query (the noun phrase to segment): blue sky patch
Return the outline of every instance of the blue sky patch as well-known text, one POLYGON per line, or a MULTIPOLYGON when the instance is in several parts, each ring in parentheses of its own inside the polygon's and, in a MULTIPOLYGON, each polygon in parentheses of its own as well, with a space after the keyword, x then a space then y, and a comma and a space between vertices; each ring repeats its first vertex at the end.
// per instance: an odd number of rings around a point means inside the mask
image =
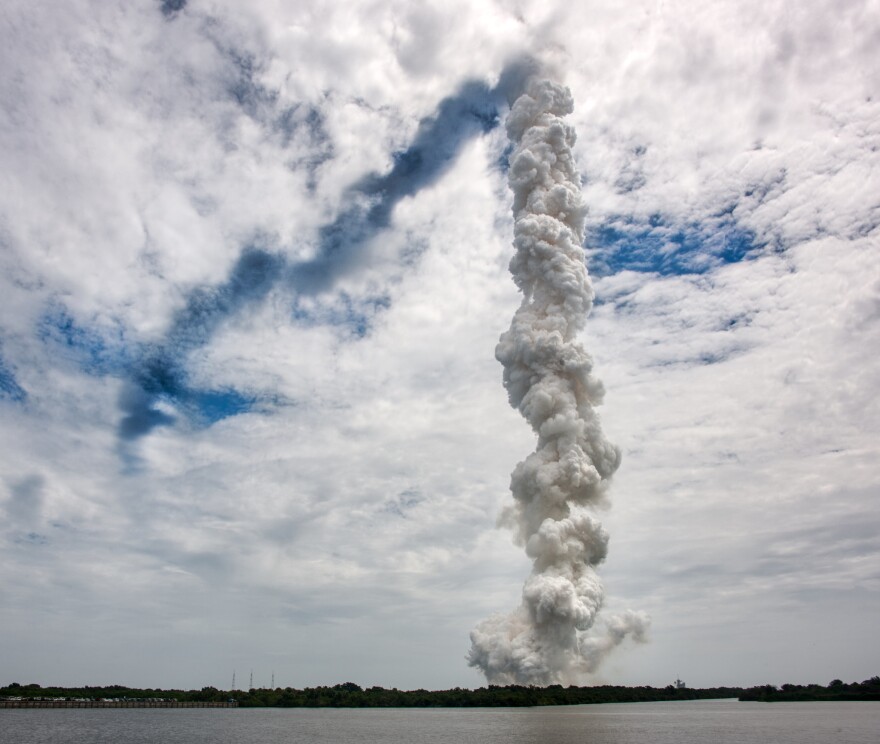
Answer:
POLYGON ((348 332, 351 336, 362 338, 369 332, 373 320, 376 315, 390 306, 391 300, 386 294, 357 299, 346 293, 342 292, 329 303, 315 303, 296 298, 292 307, 292 319, 299 324, 306 326, 331 325, 348 332))
POLYGON ((58 302, 52 302, 38 323, 37 337, 44 343, 54 346, 54 351, 75 364, 87 374, 99 376, 120 372, 128 363, 121 337, 114 343, 107 338, 106 334, 79 324, 66 307, 58 302))
POLYGON ((231 388, 221 389, 200 389, 183 385, 179 379, 168 385, 168 389, 160 393, 146 391, 141 388, 129 388, 120 400, 120 407, 124 414, 119 426, 118 433, 123 440, 135 440, 149 433, 155 428, 174 424, 176 420, 175 412, 182 414, 189 423, 199 428, 208 427, 224 419, 253 411, 260 400, 256 395, 242 393, 231 388))
POLYGON ((209 426, 223 419, 252 411, 257 401, 256 396, 246 395, 232 389, 216 390, 194 390, 186 390, 181 399, 188 412, 191 420, 204 426, 209 426))
POLYGON ((184 358, 171 356, 163 350, 155 350, 133 373, 132 383, 120 397, 119 405, 124 415, 117 432, 122 439, 132 440, 148 434, 154 428, 173 424, 177 418, 168 408, 183 415, 193 424, 199 427, 209 426, 223 419, 253 410, 258 401, 257 396, 243 393, 230 388, 218 389, 206 389, 189 385, 184 358))
POLYGON ((0 354, 0 399, 22 402, 27 398, 27 394, 17 381, 12 371, 6 364, 4 360, 0 354))
MULTIPOLYGON (((222 320, 245 304, 262 299, 277 277, 275 258, 268 253, 246 249, 234 267, 228 281, 221 286, 194 291, 183 309, 178 313, 163 344, 129 348, 121 341, 109 340, 98 330, 80 325, 63 304, 55 303, 43 314, 38 327, 38 337, 87 374, 101 377, 110 375, 126 377, 130 380, 120 397, 119 404, 123 416, 118 429, 119 436, 125 440, 138 439, 157 427, 174 424, 177 411, 197 426, 208 426, 222 419, 253 410, 257 397, 229 389, 201 389, 190 385, 186 368, 186 358, 189 352, 209 342, 222 320)), ((0 357, 0 397, 21 401, 26 395, 0 357)))
POLYGON ((590 272, 598 276, 609 276, 624 270, 656 273, 663 276, 705 273, 721 265, 746 260, 763 246, 755 243, 754 234, 739 227, 725 214, 707 222, 678 225, 668 222, 660 215, 653 215, 647 223, 638 223, 626 218, 610 219, 588 231, 586 242, 590 272))
POLYGON ((366 243, 382 230, 390 227, 392 211, 401 199, 414 195, 443 176, 453 164, 462 147, 470 140, 495 128, 499 123, 500 92, 481 83, 472 81, 466 83, 453 95, 440 102, 434 115, 422 120, 409 147, 394 154, 392 168, 385 174, 372 173, 362 178, 349 189, 348 200, 352 205, 340 213, 334 221, 322 227, 318 234, 318 248, 315 257, 291 266, 290 283, 300 292, 314 294, 327 291, 361 254, 366 243))

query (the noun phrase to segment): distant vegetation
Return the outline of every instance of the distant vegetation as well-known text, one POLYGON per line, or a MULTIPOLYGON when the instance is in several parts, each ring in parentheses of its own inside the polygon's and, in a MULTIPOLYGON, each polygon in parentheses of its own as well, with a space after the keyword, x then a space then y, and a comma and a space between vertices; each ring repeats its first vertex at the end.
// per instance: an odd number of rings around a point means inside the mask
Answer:
POLYGON ((243 707, 510 707, 732 698, 755 701, 880 700, 880 677, 874 677, 861 683, 846 684, 837 679, 824 687, 818 684, 773 686, 767 685, 745 689, 737 687, 693 688, 670 686, 659 688, 648 686, 639 687, 603 686, 584 687, 553 685, 548 687, 490 686, 473 690, 460 688, 439 691, 386 689, 381 687, 364 688, 352 682, 304 689, 286 688, 223 691, 213 687, 191 690, 136 689, 120 686, 67 688, 14 683, 0 689, 0 698, 171 700, 186 702, 221 702, 234 699, 243 707))
POLYGON ((784 684, 778 688, 772 685, 766 685, 747 689, 742 692, 738 699, 745 701, 778 702, 809 701, 838 700, 869 700, 880 701, 880 677, 875 676, 860 683, 854 682, 847 684, 837 678, 824 687, 817 684, 800 685, 794 684, 784 684))

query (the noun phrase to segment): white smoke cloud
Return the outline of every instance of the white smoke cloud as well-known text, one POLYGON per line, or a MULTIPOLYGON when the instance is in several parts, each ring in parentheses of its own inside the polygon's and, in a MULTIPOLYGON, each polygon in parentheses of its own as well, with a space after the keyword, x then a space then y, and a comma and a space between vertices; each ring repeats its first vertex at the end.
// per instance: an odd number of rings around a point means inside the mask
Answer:
POLYGON ((604 588, 595 568, 607 554, 608 534, 590 511, 603 502, 608 482, 620 463, 620 451, 604 438, 595 408, 603 400, 603 386, 592 374, 592 360, 577 339, 592 305, 594 293, 586 270, 583 250, 585 210, 572 151, 576 132, 561 119, 574 110, 570 90, 550 80, 533 78, 511 107, 506 131, 515 148, 511 158, 508 181, 514 195, 514 255, 509 268, 524 297, 507 332, 502 335, 495 353, 504 368, 504 382, 512 406, 520 411, 538 436, 537 450, 516 466, 510 482, 515 503, 501 515, 533 561, 533 570, 523 589, 521 606, 508 616, 493 616, 472 631, 469 661, 493 683, 546 684, 571 681, 597 668, 603 658, 628 636, 643 642, 649 622, 646 615, 630 612, 607 620, 605 633, 589 635, 604 601, 604 588))

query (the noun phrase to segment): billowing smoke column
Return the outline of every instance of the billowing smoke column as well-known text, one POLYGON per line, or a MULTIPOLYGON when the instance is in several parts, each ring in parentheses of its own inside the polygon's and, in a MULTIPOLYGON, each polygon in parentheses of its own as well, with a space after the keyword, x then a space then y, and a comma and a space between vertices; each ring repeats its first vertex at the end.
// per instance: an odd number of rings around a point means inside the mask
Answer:
POLYGON ((575 682, 585 673, 592 672, 609 651, 629 636, 643 641, 649 618, 631 611, 606 621, 604 633, 589 632, 603 603, 604 590, 595 568, 606 556, 608 535, 591 511, 604 500, 608 481, 620 463, 620 451, 604 438, 595 409, 604 396, 601 382, 592 375, 592 360, 577 339, 592 305, 593 291, 585 266, 583 248, 585 210, 571 148, 575 141, 575 131, 561 119, 574 109, 569 89, 548 80, 531 78, 513 104, 507 122, 507 133, 515 148, 509 163, 509 184, 514 194, 514 255, 509 268, 524 297, 508 331, 501 336, 495 355, 504 367, 504 382, 512 406, 520 411, 538 435, 537 450, 516 466, 510 482, 515 503, 502 514, 501 522, 513 528, 516 539, 534 561, 532 572, 524 586, 521 605, 510 616, 494 616, 481 623, 471 634, 469 664, 482 670, 490 683, 540 685, 575 682))

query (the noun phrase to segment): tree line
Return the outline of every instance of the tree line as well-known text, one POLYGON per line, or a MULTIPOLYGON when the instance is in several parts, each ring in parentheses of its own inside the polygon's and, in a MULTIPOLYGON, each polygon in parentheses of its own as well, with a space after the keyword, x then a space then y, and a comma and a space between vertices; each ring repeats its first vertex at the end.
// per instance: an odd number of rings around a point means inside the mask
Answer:
POLYGON ((223 702, 235 699, 241 707, 328 707, 348 708, 427 707, 511 707, 689 700, 721 698, 768 702, 798 700, 880 700, 880 676, 848 684, 836 679, 826 686, 816 684, 802 685, 785 684, 780 687, 766 685, 749 688, 731 687, 692 688, 669 685, 665 687, 640 686, 634 687, 605 685, 588 687, 553 685, 542 687, 511 685, 505 686, 491 685, 478 689, 456 688, 438 691, 389 689, 377 686, 366 688, 352 682, 299 689, 290 687, 269 689, 225 690, 205 686, 202 690, 141 689, 122 686, 42 687, 37 684, 13 684, 0 688, 0 697, 126 700, 171 700, 183 702, 223 702))
POLYGON ((780 686, 766 685, 745 689, 738 699, 745 701, 777 702, 816 701, 829 700, 869 700, 880 701, 880 675, 861 682, 844 683, 839 679, 835 679, 826 686, 815 684, 800 685, 787 683, 780 686))

